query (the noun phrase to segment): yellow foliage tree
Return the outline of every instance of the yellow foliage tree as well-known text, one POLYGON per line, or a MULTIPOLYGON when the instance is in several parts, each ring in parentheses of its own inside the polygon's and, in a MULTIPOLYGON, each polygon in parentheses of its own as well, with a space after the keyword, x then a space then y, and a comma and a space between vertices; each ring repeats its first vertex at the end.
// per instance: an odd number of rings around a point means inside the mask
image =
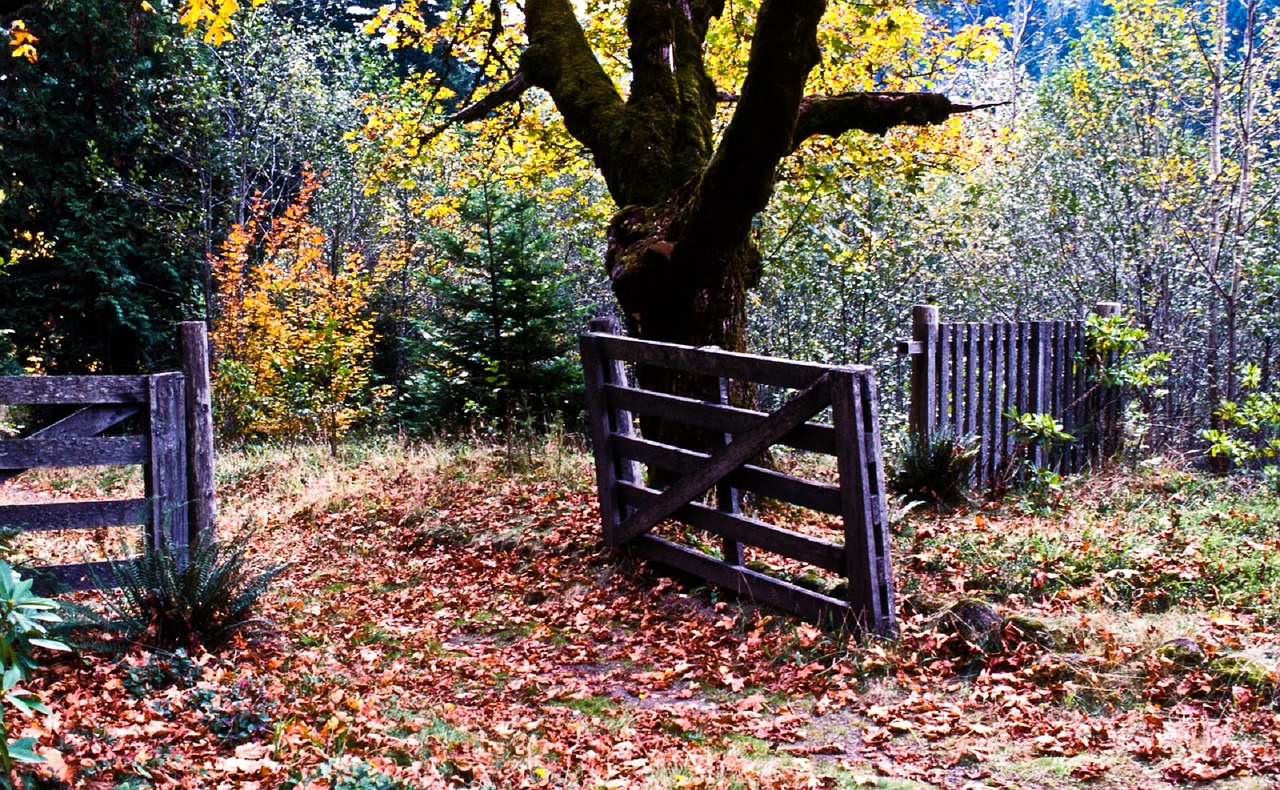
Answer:
POLYGON ((235 437, 313 436, 325 439, 333 447, 357 421, 368 414, 373 396, 370 369, 375 338, 369 298, 388 265, 381 260, 367 266, 358 253, 331 250, 330 238, 310 218, 311 202, 319 183, 314 174, 307 171, 296 199, 279 218, 270 218, 265 200, 254 201, 248 221, 234 226, 210 266, 217 284, 217 314, 210 333, 217 366, 215 388, 223 434, 235 437))

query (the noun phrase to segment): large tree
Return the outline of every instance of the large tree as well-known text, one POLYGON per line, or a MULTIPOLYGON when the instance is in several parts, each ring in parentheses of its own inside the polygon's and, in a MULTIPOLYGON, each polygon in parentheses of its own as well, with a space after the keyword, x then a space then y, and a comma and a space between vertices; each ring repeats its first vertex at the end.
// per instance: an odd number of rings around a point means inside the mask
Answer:
MULTIPOLYGON (((970 108, 933 93, 856 91, 821 95, 806 93, 812 72, 823 60, 818 29, 827 6, 823 0, 763 0, 739 43, 751 42, 739 84, 717 84, 708 63, 728 57, 707 35, 727 8, 722 0, 631 0, 624 10, 608 2, 592 8, 592 17, 580 19, 571 0, 526 0, 522 17, 503 19, 494 3, 461 4, 441 29, 459 49, 468 48, 476 86, 459 110, 426 137, 448 125, 480 121, 507 105, 523 102, 529 89, 543 89, 551 98, 565 129, 599 169, 616 209, 608 223, 606 269, 631 334, 642 338, 744 349, 748 291, 760 277, 762 259, 752 236, 753 222, 769 201, 781 163, 812 137, 841 135, 856 130, 879 135, 896 126, 936 124, 970 108), (612 36, 601 34, 601 18, 611 15, 620 21, 612 36), (519 56, 503 58, 514 47, 519 56)), ((383 17, 384 29, 393 34, 413 26, 411 8, 406 15, 383 17)), ((730 11, 741 15, 750 2, 730 11)))

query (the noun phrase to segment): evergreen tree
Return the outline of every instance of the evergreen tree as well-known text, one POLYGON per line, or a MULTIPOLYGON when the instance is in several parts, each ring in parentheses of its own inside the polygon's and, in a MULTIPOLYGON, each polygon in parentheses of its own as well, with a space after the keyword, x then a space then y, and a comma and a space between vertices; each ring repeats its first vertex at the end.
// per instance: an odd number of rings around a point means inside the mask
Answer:
POLYGON ((186 123, 180 111, 162 108, 154 99, 157 84, 169 68, 170 50, 164 46, 172 22, 138 5, 69 0, 54 7, 32 6, 27 22, 41 41, 38 61, 6 58, 0 83, 0 256, 8 264, 0 281, 0 325, 14 330, 11 340, 20 361, 48 372, 131 372, 154 367, 172 353, 172 327, 192 295, 188 284, 200 250, 184 249, 183 231, 198 225, 193 204, 176 198, 194 175, 154 142, 157 131, 186 123))
POLYGON ((555 418, 575 419, 580 409, 580 376, 572 353, 572 327, 576 321, 559 263, 550 256, 552 240, 548 230, 539 223, 536 204, 531 198, 498 196, 486 188, 466 203, 461 212, 461 231, 443 235, 440 246, 447 273, 426 278, 435 305, 422 324, 422 338, 419 350, 420 370, 410 378, 403 401, 406 423, 420 431, 471 425, 504 431, 542 427, 555 418))

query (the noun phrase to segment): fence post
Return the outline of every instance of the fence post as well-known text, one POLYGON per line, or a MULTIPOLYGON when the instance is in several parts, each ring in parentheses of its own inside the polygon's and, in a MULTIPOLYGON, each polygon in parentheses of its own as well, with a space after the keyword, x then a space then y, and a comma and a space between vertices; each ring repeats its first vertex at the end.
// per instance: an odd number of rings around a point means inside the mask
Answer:
MULTIPOLYGON (((1122 438, 1120 421, 1123 393, 1120 386, 1102 386, 1098 393, 1095 417, 1100 435, 1091 460, 1098 464, 1103 458, 1111 458, 1120 450, 1122 438)), ((1118 317, 1121 313, 1121 304, 1114 302, 1098 302, 1093 309, 1093 313, 1102 318, 1118 317)), ((1114 358, 1101 360, 1101 364, 1105 366, 1116 362, 1114 358)))
POLYGON ((154 548, 162 545, 162 531, 167 523, 170 546, 178 557, 188 544, 187 462, 184 376, 178 372, 148 376, 149 402, 149 418, 147 495, 150 499, 151 521, 149 537, 154 548))
MULTIPOLYGON (((587 334, 581 337, 580 349, 586 380, 586 391, 594 452, 603 534, 606 545, 617 548, 620 544, 616 529, 627 516, 627 507, 620 499, 616 484, 621 481, 634 483, 640 479, 635 462, 620 460, 612 450, 611 436, 615 434, 632 435, 632 417, 630 411, 609 409, 604 387, 609 384, 625 384, 625 369, 619 360, 605 358, 596 339, 587 334)), ((591 319, 588 326, 589 332, 595 334, 618 334, 618 325, 611 316, 591 319)))
POLYGON ((181 367, 185 380, 188 492, 191 497, 189 507, 189 539, 193 542, 215 539, 216 493, 214 470, 214 451, 207 327, 203 320, 179 323, 181 367))
POLYGON ((937 423, 937 362, 940 309, 931 305, 914 305, 912 313, 912 343, 915 353, 911 353, 911 387, 909 417, 909 430, 913 436, 928 439, 937 423))

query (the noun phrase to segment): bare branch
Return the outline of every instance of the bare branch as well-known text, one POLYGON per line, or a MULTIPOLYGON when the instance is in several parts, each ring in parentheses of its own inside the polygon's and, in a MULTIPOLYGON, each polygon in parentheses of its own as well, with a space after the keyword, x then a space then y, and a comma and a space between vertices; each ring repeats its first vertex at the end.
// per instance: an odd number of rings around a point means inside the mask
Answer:
POLYGON ((956 104, 941 94, 925 93, 870 93, 858 92, 831 96, 809 96, 802 102, 792 144, 792 151, 810 137, 822 135, 835 136, 854 130, 880 135, 897 126, 924 126, 944 123, 950 116, 1005 105, 1009 102, 976 105, 956 104))
POLYGON ((448 126, 480 120, 499 107, 518 100, 531 85, 522 70, 517 70, 510 80, 501 86, 491 91, 482 98, 461 109, 446 120, 444 126, 448 126))

